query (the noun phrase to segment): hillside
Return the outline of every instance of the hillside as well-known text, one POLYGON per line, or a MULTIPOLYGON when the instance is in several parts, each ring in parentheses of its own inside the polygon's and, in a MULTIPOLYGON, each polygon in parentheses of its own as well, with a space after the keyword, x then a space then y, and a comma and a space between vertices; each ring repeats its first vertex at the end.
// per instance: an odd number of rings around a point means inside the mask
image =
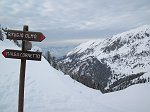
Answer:
POLYGON ((80 45, 66 55, 59 63, 60 68, 64 73, 69 75, 73 78, 80 82, 81 82, 86 85, 93 88, 99 89, 103 92, 109 92, 123 89, 129 86, 134 84, 141 83, 149 82, 150 80, 150 29, 150 25, 146 25, 117 35, 115 35, 110 38, 103 40, 97 40, 89 41, 80 45))
MULTIPOLYGON (((82 112, 100 112, 98 111, 107 112, 142 112, 140 111, 149 112, 150 108, 149 106, 150 102, 150 84, 141 84, 141 85, 128 88, 125 90, 113 93, 105 94, 101 94, 101 92, 97 90, 91 89, 73 80, 68 76, 63 74, 63 73, 52 68, 43 57, 41 62, 31 61, 27 61, 26 77, 25 92, 25 112, 82 112)), ((17 112, 18 92, 18 85, 19 73, 20 61, 13 59, 5 59, 0 53, 0 108, 0 112, 17 112)), ((10 41, 3 41, 5 42, 0 41, 0 52, 7 48, 18 49, 17 47, 13 45, 10 41)))

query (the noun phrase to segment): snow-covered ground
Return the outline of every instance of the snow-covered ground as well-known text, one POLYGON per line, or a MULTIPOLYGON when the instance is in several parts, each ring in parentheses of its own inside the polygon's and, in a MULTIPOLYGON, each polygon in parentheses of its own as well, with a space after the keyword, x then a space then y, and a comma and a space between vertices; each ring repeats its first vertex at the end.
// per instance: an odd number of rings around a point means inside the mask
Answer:
MULTIPOLYGON (((115 93, 102 94, 97 90, 91 89, 73 80, 68 76, 64 75, 63 73, 52 68, 43 57, 41 62, 33 61, 27 61, 26 75, 25 92, 25 112, 150 112, 150 83, 144 84, 136 85, 115 93)), ((12 59, 6 59, 0 54, 0 112, 17 112, 18 94, 19 71, 20 69, 20 60, 12 59)), ((1 52, 5 49, 19 49, 9 41, 5 39, 4 43, 0 41, 0 52, 1 52)))

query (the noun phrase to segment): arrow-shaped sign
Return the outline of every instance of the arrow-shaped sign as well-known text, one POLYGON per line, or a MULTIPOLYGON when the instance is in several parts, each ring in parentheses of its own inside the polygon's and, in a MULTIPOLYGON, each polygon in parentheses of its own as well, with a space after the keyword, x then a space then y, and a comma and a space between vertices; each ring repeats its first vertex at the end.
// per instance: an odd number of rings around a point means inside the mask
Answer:
POLYGON ((16 50, 7 49, 2 52, 2 53, 5 58, 9 58, 20 59, 32 60, 41 61, 41 54, 43 53, 39 52, 34 52, 28 51, 24 52, 17 50, 16 50))
POLYGON ((12 30, 6 30, 7 34, 7 39, 22 40, 35 41, 40 42, 44 40, 45 38, 45 36, 40 32, 34 32, 26 31, 12 30))

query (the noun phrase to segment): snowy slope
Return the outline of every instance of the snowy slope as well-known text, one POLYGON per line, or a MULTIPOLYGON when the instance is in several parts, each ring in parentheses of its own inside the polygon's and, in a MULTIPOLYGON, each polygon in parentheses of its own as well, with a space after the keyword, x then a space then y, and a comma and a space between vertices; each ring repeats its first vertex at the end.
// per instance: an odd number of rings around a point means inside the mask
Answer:
POLYGON ((82 56, 81 60, 84 59, 89 56, 94 56, 98 58, 101 62, 101 59, 109 59, 105 61, 117 74, 121 73, 122 74, 130 74, 144 71, 148 73, 147 76, 150 72, 150 56, 136 56, 139 54, 143 51, 147 53, 149 53, 150 49, 150 25, 146 25, 141 27, 116 35, 113 36, 109 39, 107 39, 103 41, 101 40, 88 41, 87 43, 84 43, 79 46, 72 51, 67 54, 67 56, 71 55, 75 53, 82 53, 88 49, 93 49, 93 52, 90 52, 89 54, 82 56), (116 55, 120 55, 120 58, 124 60, 123 61, 117 60, 114 62, 112 62, 113 55, 114 56, 118 56, 116 55), (139 64, 143 64, 143 67, 138 66, 135 68, 133 67, 139 64), (115 47, 115 43, 119 45, 115 47), (124 71, 121 70, 125 69, 124 70, 124 71), (139 59, 136 58, 138 57, 139 59))
MULTIPOLYGON (((43 57, 41 62, 31 61, 27 61, 26 77, 25 92, 25 112, 101 112, 142 112, 140 111, 149 112, 150 108, 149 106, 150 102, 150 84, 142 84, 138 86, 131 87, 123 91, 107 94, 102 95, 99 91, 88 88, 77 82, 71 79, 69 76, 63 75, 63 73, 56 70, 52 68, 43 57)), ((20 64, 20 60, 10 59, 5 59, 0 53, 0 112, 17 112, 18 90, 19 68, 20 64)), ((0 52, 7 48, 18 49, 18 48, 8 41, 2 42, 0 40, 0 52)))
MULTIPOLYGON (((97 84, 95 85, 100 85, 107 89, 111 86, 115 87, 114 86, 114 85, 119 79, 120 83, 122 79, 123 83, 128 77, 133 80, 132 81, 129 85, 140 82, 141 81, 138 80, 142 80, 141 82, 146 82, 143 80, 148 80, 150 76, 150 25, 144 25, 144 26, 112 36, 113 37, 103 40, 97 40, 89 41, 80 45, 66 55, 66 57, 60 61, 60 64, 62 64, 62 71, 76 79, 78 78, 79 82, 86 83, 86 79, 87 77, 91 77, 91 83, 86 85, 90 87, 94 86, 91 84, 95 83, 97 84), (103 71, 107 71, 107 73, 103 73, 103 71), (99 71, 93 73, 93 71, 97 71, 95 70, 99 71), (83 79, 81 79, 77 77, 81 77, 83 79), (104 67, 103 69, 101 68, 104 67), (95 82, 92 81, 94 80, 95 82)), ((123 86, 118 88, 124 88, 128 87, 124 84, 125 85, 120 85, 123 86)), ((110 88, 113 89, 119 89, 117 88, 110 88)))

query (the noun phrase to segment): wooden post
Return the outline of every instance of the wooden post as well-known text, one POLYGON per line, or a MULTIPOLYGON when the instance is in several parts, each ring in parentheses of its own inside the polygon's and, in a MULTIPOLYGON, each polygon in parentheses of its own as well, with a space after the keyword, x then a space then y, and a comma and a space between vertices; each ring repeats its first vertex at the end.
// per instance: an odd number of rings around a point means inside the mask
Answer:
MULTIPOLYGON (((24 91, 25 79, 25 75, 26 63, 26 59, 21 59, 20 73, 19 88, 19 92, 18 107, 18 112, 23 112, 24 108, 24 91)), ((22 51, 25 52, 25 40, 22 40, 22 51)), ((23 28, 23 31, 28 31, 28 27, 26 24, 23 28)))

